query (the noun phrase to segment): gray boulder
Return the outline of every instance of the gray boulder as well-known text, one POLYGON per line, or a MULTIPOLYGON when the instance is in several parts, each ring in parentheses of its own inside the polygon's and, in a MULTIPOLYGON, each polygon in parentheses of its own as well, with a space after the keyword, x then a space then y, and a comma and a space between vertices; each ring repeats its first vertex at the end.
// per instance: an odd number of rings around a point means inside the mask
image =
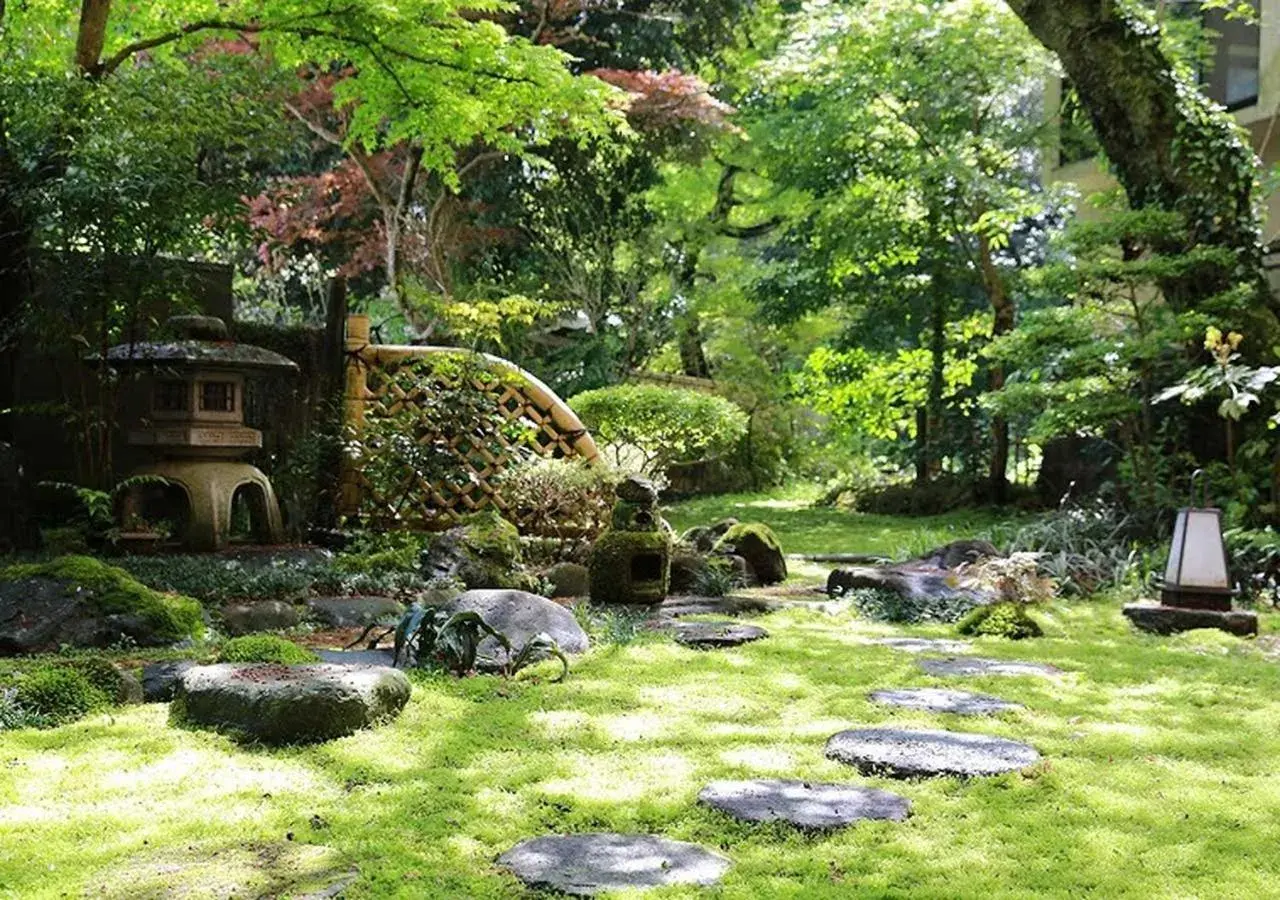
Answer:
POLYGON ((318 742, 340 737, 396 717, 409 699, 411 686, 403 672, 387 667, 362 667, 319 664, 289 666, 272 664, 218 664, 191 668, 183 676, 170 709, 174 722, 230 732, 238 738, 275 745, 318 742))
POLYGON ((223 623, 227 633, 236 636, 257 632, 284 630, 296 626, 300 621, 299 613, 292 605, 281 601, 261 601, 252 603, 230 604, 223 607, 222 614, 223 623))
MULTIPOLYGON (((571 612, 563 606, 533 594, 515 590, 471 590, 460 595, 445 606, 449 612, 470 611, 477 613, 488 625, 506 636, 516 653, 541 632, 547 634, 567 654, 578 654, 587 651, 589 644, 588 637, 571 612)), ((478 646, 477 667, 488 671, 500 670, 506 663, 509 655, 494 638, 487 638, 478 646)))
POLYGON ((151 663, 143 666, 141 679, 142 697, 145 702, 167 702, 172 700, 184 673, 197 665, 193 660, 177 660, 163 662, 151 663))
POLYGON ((404 606, 396 599, 385 597, 324 597, 309 599, 306 603, 308 618, 321 624, 336 628, 361 627, 378 622, 395 622, 404 612, 404 606))

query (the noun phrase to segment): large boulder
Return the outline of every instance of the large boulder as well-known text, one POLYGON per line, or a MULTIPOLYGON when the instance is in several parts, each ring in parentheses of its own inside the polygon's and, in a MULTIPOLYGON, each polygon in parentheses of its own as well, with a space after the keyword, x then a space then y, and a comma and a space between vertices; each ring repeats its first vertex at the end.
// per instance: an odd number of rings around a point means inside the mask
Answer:
POLYGON ((421 556, 421 572, 428 579, 458 580, 469 589, 499 589, 523 586, 525 580, 520 571, 522 555, 519 533, 515 526, 491 510, 468 516, 458 525, 435 538, 421 556))
POLYGON ((735 518, 728 518, 708 526, 697 526, 686 531, 680 538, 680 543, 689 547, 702 554, 710 553, 714 548, 716 544, 730 529, 739 524, 739 520, 735 518))
POLYGON ((122 570, 89 557, 65 556, 43 563, 14 565, 0 569, 0 655, 37 653, 56 650, 63 646, 104 648, 127 640, 138 646, 164 646, 202 633, 203 629, 202 611, 197 601, 185 597, 163 594, 146 587, 122 570))
POLYGON ((740 556, 745 559, 754 577, 760 584, 769 585, 783 582, 787 576, 787 566, 781 545, 773 531, 764 523, 739 523, 730 528, 715 545, 716 552, 740 556))
POLYGON ((277 745, 316 742, 338 738, 397 716, 408 700, 412 689, 406 676, 398 670, 380 666, 244 664, 226 663, 192 668, 184 672, 171 705, 171 716, 176 723, 223 730, 241 739, 277 745))
MULTIPOLYGON (((469 611, 477 613, 490 627, 504 635, 517 654, 531 639, 544 632, 567 654, 577 654, 587 651, 589 644, 588 637, 571 612, 563 606, 533 594, 516 590, 474 590, 463 593, 444 607, 451 612, 469 611)), ((491 636, 480 643, 477 656, 477 668, 488 671, 504 669, 509 654, 491 636)))

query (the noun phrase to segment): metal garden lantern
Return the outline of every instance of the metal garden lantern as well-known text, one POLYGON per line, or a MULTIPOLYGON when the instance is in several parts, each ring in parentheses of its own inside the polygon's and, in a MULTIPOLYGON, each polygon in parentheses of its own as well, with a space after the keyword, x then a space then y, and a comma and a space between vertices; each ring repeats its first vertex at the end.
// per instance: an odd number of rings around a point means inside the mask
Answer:
POLYGON ((1221 510, 1208 506, 1203 470, 1197 470, 1192 477, 1190 505, 1178 511, 1168 563, 1161 587, 1161 601, 1164 605, 1184 608, 1229 611, 1235 591, 1230 581, 1230 568, 1222 531, 1221 510), (1196 505, 1197 486, 1199 487, 1200 505, 1196 505))

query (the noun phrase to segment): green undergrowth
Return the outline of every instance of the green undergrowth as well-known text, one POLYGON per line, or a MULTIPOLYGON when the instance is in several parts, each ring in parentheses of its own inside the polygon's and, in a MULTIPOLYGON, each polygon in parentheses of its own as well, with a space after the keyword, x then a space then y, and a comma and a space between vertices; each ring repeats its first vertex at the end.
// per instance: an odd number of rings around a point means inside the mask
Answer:
POLYGON ((820 491, 812 486, 801 485, 766 493, 744 493, 693 499, 663 507, 663 515, 679 533, 696 526, 711 524, 726 518, 735 518, 745 522, 762 522, 770 526, 786 554, 867 554, 901 558, 917 555, 953 540, 985 536, 998 525, 1012 521, 1008 516, 989 510, 962 510, 944 515, 912 517, 867 514, 813 505, 820 491))
POLYGON ((136 615, 149 626, 159 639, 176 641, 203 633, 203 624, 199 603, 189 597, 162 593, 145 585, 124 570, 87 556, 62 556, 46 562, 14 564, 0 569, 0 581, 11 581, 33 577, 44 577, 66 581, 89 589, 91 601, 104 614, 136 615))
POLYGON ((258 663, 298 664, 318 662, 319 658, 315 653, 282 637, 270 634, 250 634, 229 639, 221 647, 217 657, 217 662, 228 663, 258 663))
MULTIPOLYGON (((541 666, 513 681, 487 676, 462 679, 413 673, 414 695, 402 716, 389 726, 318 746, 271 750, 239 747, 222 735, 168 728, 164 704, 116 709, 52 731, 22 730, 0 735, 0 897, 157 896, 180 883, 186 896, 294 895, 324 872, 359 871, 345 898, 514 898, 532 896, 494 864, 498 855, 520 840, 545 834, 610 830, 659 834, 716 849, 734 862, 720 889, 660 889, 647 897, 942 898, 1272 896, 1280 873, 1280 772, 1280 663, 1267 657, 1275 638, 1244 642, 1211 633, 1162 639, 1131 632, 1114 599, 1040 608, 1046 636, 1026 643, 975 637, 979 655, 1049 661, 1067 672, 1061 677, 933 678, 916 668, 917 657, 867 642, 888 634, 952 636, 948 626, 896 627, 874 624, 849 613, 795 608, 761 618, 771 637, 730 651, 694 651, 659 637, 601 647, 576 660, 566 683, 549 684, 552 667, 541 666), (865 725, 938 727, 977 731, 1030 742, 1045 759, 1025 773, 968 781, 951 778, 899 782, 862 776, 824 757, 823 744, 835 731, 865 725), (904 823, 872 822, 825 835, 737 823, 694 802, 709 780, 747 777, 842 781, 895 790, 913 801, 913 816, 904 823), (1025 709, 974 719, 876 706, 866 696, 874 688, 915 686, 962 687, 1020 702, 1025 709)), ((1280 630, 1277 614, 1266 615, 1264 636, 1280 630)))

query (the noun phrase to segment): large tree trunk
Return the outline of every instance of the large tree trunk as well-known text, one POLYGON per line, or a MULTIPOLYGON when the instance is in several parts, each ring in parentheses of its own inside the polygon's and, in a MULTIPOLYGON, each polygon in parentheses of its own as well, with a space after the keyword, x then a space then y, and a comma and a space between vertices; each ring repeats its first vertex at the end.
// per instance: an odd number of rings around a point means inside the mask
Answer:
POLYGON ((1253 356, 1265 351, 1280 333, 1276 305, 1262 275, 1259 220, 1254 193, 1255 156, 1227 114, 1215 111, 1193 84, 1179 78, 1160 47, 1159 35, 1125 12, 1117 0, 1007 0, 1010 7, 1045 46, 1058 55, 1087 112, 1097 136, 1133 208, 1161 207, 1184 214, 1191 232, 1187 244, 1159 248, 1162 252, 1175 253, 1197 243, 1231 250, 1235 265, 1210 268, 1161 284, 1174 308, 1191 309, 1243 279, 1255 285, 1259 300, 1239 324, 1248 331, 1253 356))
MULTIPOLYGON (((1013 331, 1016 323, 1016 305, 995 262, 990 241, 985 235, 978 236, 978 254, 982 279, 993 313, 992 338, 996 339, 1013 331)), ((992 452, 989 470, 991 501, 999 505, 1007 501, 1008 493, 1009 425, 1005 418, 997 415, 992 417, 991 426, 992 452)), ((1006 374, 1002 363, 993 361, 988 372, 988 391, 999 392, 1005 386, 1006 374)))

